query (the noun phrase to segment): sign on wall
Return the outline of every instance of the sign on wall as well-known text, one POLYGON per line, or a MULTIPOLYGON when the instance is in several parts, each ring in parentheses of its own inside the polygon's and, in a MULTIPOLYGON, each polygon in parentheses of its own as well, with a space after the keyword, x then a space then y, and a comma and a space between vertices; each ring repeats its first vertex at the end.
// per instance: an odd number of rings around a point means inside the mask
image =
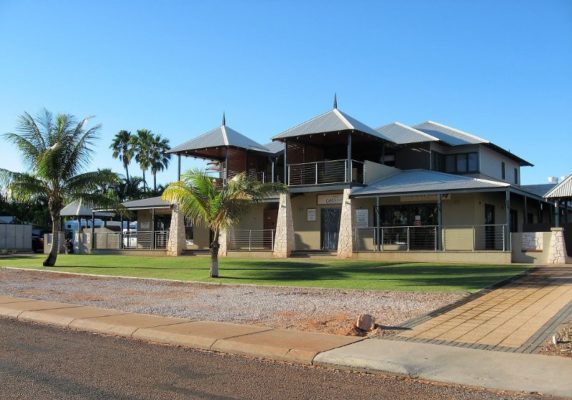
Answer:
POLYGON ((317 216, 315 208, 311 208, 307 209, 307 221, 316 221, 317 216))
POLYGON ((342 204, 343 200, 343 194, 339 193, 341 194, 322 194, 317 196, 317 204, 320 205, 335 205, 342 204))
MULTIPOLYGON (((437 195, 411 195, 409 196, 400 196, 400 201, 403 202, 435 202, 439 199, 437 195)), ((442 200, 450 200, 451 198, 451 194, 443 194, 441 197, 442 200)))
POLYGON ((368 227, 368 210, 366 209, 356 209, 355 212, 355 226, 358 228, 364 228, 368 227))

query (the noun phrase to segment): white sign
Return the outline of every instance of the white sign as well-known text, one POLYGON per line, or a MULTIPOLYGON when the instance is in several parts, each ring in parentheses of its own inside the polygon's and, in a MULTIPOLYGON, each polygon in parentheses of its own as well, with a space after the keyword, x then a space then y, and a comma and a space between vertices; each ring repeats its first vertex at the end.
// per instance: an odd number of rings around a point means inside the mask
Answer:
POLYGON ((307 209, 307 221, 316 221, 316 210, 315 208, 307 209))
POLYGON ((342 204, 343 200, 343 194, 339 193, 341 194, 328 194, 318 195, 317 198, 317 204, 320 205, 327 205, 342 204))
MULTIPOLYGON (((439 196, 435 195, 412 195, 410 196, 401 196, 400 198, 401 202, 437 202, 439 196)), ((450 194, 443 194, 441 197, 442 200, 450 200, 451 196, 450 194)))
POLYGON ((355 224, 357 228, 364 228, 368 227, 368 210, 366 209, 356 209, 355 212, 355 224))

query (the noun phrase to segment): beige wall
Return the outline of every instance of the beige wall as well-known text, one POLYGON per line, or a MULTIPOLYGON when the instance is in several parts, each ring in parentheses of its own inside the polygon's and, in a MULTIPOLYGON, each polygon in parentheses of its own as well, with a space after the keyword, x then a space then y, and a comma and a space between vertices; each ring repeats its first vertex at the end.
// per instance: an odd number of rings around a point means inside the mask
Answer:
POLYGON ((511 235, 512 243, 512 262, 519 263, 523 263, 546 264, 550 247, 552 232, 542 232, 541 234, 543 238, 543 244, 542 249, 537 249, 532 251, 523 249, 522 233, 514 233, 511 235))
POLYGON ((492 150, 485 146, 479 146, 479 161, 481 174, 498 180, 502 180, 501 163, 505 161, 505 169, 506 173, 504 181, 509 183, 514 184, 514 168, 517 168, 519 181, 518 184, 520 184, 520 167, 518 163, 492 150))

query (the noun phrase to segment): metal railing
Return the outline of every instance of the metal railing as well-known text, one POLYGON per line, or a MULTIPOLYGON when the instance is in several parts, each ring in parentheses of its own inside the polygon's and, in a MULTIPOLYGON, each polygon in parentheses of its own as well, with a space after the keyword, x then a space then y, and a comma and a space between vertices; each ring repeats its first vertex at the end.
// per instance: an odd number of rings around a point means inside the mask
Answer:
POLYGON ((272 251, 274 248, 275 230, 273 229, 250 230, 242 229, 235 229, 231 231, 229 247, 231 250, 244 251, 258 251, 265 250, 272 251))
POLYGON ((94 239, 94 249, 99 250, 107 249, 108 250, 119 250, 123 249, 128 250, 158 250, 167 248, 169 233, 168 231, 133 231, 124 233, 114 232, 96 232, 94 239))
POLYGON ((493 224, 491 225, 480 225, 438 226, 434 225, 414 226, 401 226, 354 228, 354 252, 381 251, 483 251, 487 250, 494 251, 506 251, 510 249, 507 225, 501 224, 493 224))
POLYGON ((363 183, 364 168, 362 162, 354 160, 340 159, 342 160, 322 161, 293 164, 288 164, 287 168, 288 174, 288 180, 287 184, 291 186, 302 185, 313 185, 337 183, 347 183, 352 182, 359 183, 363 183))

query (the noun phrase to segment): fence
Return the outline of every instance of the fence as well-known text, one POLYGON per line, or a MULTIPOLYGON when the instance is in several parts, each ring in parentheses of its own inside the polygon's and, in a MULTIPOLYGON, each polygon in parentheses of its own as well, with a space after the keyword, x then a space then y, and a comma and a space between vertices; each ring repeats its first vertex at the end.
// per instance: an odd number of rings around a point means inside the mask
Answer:
POLYGON ((157 250, 166 249, 168 241, 169 233, 168 231, 134 231, 123 233, 109 232, 95 232, 94 249, 99 250, 119 250, 123 249, 128 250, 157 250))
POLYGON ((259 251, 263 250, 272 251, 274 247, 274 240, 275 230, 271 229, 253 230, 245 230, 236 229, 231 231, 229 247, 231 250, 244 251, 259 251))
POLYGON ((402 226, 380 227, 356 228, 354 232, 354 251, 358 252, 377 251, 473 251, 487 250, 504 251, 510 250, 507 238, 507 225, 497 225, 455 226, 445 226, 441 227, 433 225, 417 226, 402 226))
POLYGON ((32 225, 16 224, 0 224, 0 252, 5 251, 32 251, 32 225))
POLYGON ((363 163, 355 160, 350 160, 351 168, 348 169, 348 160, 343 159, 341 160, 324 161, 295 164, 288 164, 288 185, 292 186, 301 185, 312 185, 336 183, 353 182, 363 183, 363 163))

